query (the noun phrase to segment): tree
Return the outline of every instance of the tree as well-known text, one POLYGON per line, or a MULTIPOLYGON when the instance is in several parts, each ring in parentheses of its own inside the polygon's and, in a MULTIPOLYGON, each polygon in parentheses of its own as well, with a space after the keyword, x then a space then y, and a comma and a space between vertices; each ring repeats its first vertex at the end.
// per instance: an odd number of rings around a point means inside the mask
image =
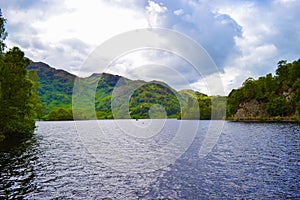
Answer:
POLYGON ((199 98, 198 98, 200 114, 200 119, 203 120, 207 120, 211 119, 211 108, 212 110, 211 105, 212 107, 211 98, 209 97, 201 97, 199 98))
POLYGON ((181 113, 180 119, 191 119, 196 120, 200 119, 199 103, 197 99, 193 97, 188 97, 187 105, 182 108, 181 113))
POLYGON ((54 121, 72 120, 73 120, 73 114, 71 109, 68 109, 60 108, 55 110, 54 110, 49 113, 47 117, 47 120, 54 121))
POLYGON ((6 137, 15 136, 21 137, 32 136, 35 127, 35 123, 34 119, 36 108, 40 104, 39 99, 35 91, 37 84, 34 83, 34 80, 30 80, 28 74, 27 67, 29 64, 29 59, 25 58, 23 52, 18 47, 14 47, 5 53, 3 54, 4 45, 3 41, 7 35, 4 28, 4 24, 5 20, 2 16, 0 10, 0 48, 1 52, 0 59, 0 105, 1 103, 0 112, 0 140, 2 140, 6 137))
POLYGON ((247 79, 243 84, 243 95, 245 99, 250 100, 257 97, 255 96, 257 95, 259 90, 258 89, 256 83, 256 81, 252 78, 251 77, 247 79))
MULTIPOLYGON (((32 102, 35 106, 34 105, 34 110, 36 115, 35 117, 40 120, 42 118, 43 114, 42 104, 41 103, 39 97, 35 92, 32 96, 32 102)), ((39 80, 39 76, 37 75, 36 71, 32 70, 29 70, 28 73, 28 78, 32 81, 33 85, 33 90, 36 91, 40 86, 39 80)))
POLYGON ((244 101, 245 101, 243 94, 243 92, 241 88, 239 89, 233 89, 230 93, 227 99, 227 116, 231 117, 235 114, 238 109, 240 104, 244 101))
POLYGON ((272 99, 267 103, 267 112, 272 116, 286 116, 290 114, 291 110, 288 104, 288 103, 285 98, 281 97, 277 97, 272 99))

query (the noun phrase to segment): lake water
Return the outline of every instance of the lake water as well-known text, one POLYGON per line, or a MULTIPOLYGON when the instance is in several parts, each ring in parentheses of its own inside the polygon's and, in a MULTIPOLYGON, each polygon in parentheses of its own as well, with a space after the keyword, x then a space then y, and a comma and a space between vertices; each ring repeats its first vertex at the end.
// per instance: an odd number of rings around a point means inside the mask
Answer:
MULTIPOLYGON (((210 121, 199 121, 199 127, 195 135, 189 133, 190 129, 185 127, 187 137, 193 140, 189 143, 180 138, 184 144, 184 149, 177 141, 173 145, 168 145, 180 127, 180 121, 174 120, 167 120, 161 124, 163 128, 153 130, 150 135, 137 136, 133 135, 121 134, 120 126, 136 123, 142 128, 147 127, 148 120, 132 121, 120 120, 121 125, 116 125, 114 121, 98 121, 98 127, 103 136, 92 135, 92 127, 88 121, 74 122, 37 122, 38 127, 32 139, 20 142, 15 141, 0 147, 0 198, 51 199, 101 199, 105 198, 110 199, 300 199, 300 124, 286 123, 245 123, 225 122, 221 133, 213 142, 211 151, 207 151, 208 155, 200 156, 199 152, 206 141, 210 121), (167 156, 157 154, 158 150, 166 148, 167 156)), ((191 127, 195 126, 195 121, 186 122, 191 127)))

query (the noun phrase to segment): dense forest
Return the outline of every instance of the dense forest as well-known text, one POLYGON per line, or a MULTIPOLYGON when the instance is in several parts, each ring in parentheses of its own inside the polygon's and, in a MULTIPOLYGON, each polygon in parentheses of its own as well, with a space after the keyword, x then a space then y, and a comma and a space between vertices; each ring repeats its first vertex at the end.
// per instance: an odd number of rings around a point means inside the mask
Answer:
POLYGON ((34 71, 28 71, 27 67, 29 63, 29 59, 25 58, 23 52, 18 47, 14 47, 6 52, 4 52, 5 46, 4 41, 7 35, 4 25, 6 20, 2 16, 0 10, 0 75, 0 101, 1 105, 0 110, 0 142, 6 138, 15 137, 27 137, 32 135, 35 127, 35 123, 34 118, 39 118, 42 111, 38 96, 35 91, 39 85, 38 82, 38 77, 34 71))
POLYGON ((279 61, 275 77, 271 73, 261 77, 256 80, 249 78, 244 82, 241 88, 232 90, 227 99, 227 115, 229 119, 243 120, 249 120, 253 119, 262 120, 299 120, 300 102, 300 59, 290 63, 286 61, 279 61))

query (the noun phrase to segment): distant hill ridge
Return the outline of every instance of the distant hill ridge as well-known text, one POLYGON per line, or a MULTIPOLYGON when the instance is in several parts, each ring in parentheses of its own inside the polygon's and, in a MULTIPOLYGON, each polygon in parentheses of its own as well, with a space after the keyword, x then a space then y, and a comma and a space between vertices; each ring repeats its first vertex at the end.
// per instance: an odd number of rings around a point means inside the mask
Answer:
MULTIPOLYGON (((149 110, 153 104, 159 104, 164 107, 168 117, 177 118, 181 111, 178 97, 179 95, 185 104, 188 102, 188 98, 204 97, 204 94, 190 90, 183 90, 178 92, 163 82, 157 81, 146 82, 141 80, 131 80, 118 75, 114 75, 106 73, 95 73, 90 76, 82 79, 88 80, 97 79, 98 84, 95 96, 95 107, 98 119, 109 119, 113 118, 111 107, 111 102, 112 92, 115 86, 120 79, 121 78, 125 80, 130 84, 137 84, 142 85, 132 95, 129 103, 129 107, 131 118, 149 118, 149 110)), ((72 119, 72 98, 74 82, 77 76, 61 69, 56 69, 42 62, 31 62, 27 70, 35 70, 40 79, 40 87, 37 91, 43 106, 44 119, 48 119, 50 111, 58 111, 53 115, 59 115, 58 109, 64 109, 59 112, 63 112, 67 111, 68 119, 72 119)), ((59 119, 51 119, 54 120, 61 120, 59 119)), ((65 118, 63 115, 61 118, 65 118)))
MULTIPOLYGON (((149 118, 150 109, 155 105, 159 104, 164 108, 166 113, 161 112, 161 116, 159 112, 157 118, 162 117, 165 113, 167 117, 176 118, 181 118, 183 112, 185 117, 195 119, 188 114, 195 112, 190 106, 195 104, 192 99, 197 100, 200 112, 200 119, 210 119, 212 115, 216 116, 221 119, 225 117, 224 108, 226 105, 226 115, 228 119, 241 120, 300 120, 300 59, 289 63, 286 61, 279 61, 275 76, 268 74, 257 79, 249 78, 243 83, 242 87, 232 90, 228 97, 211 96, 211 97, 196 91, 185 89, 178 92, 163 82, 155 81, 146 82, 141 80, 131 80, 121 76, 104 73, 99 74, 95 73, 86 78, 81 78, 88 83, 98 81, 96 93, 92 98, 95 98, 95 108, 98 119, 110 119, 118 116, 121 118, 149 118), (112 94, 116 85, 121 78, 124 86, 120 85, 119 91, 125 90, 125 85, 130 89, 138 86, 130 97, 129 104, 127 110, 122 108, 124 107, 122 96, 117 99, 114 112, 115 116, 112 113, 112 94)), ((73 119, 72 108, 72 98, 74 82, 77 76, 63 70, 53 68, 46 64, 41 62, 31 62, 27 69, 31 70, 35 70, 40 78, 40 86, 38 93, 43 106, 44 119, 49 120, 60 120, 73 119)), ((80 118, 89 119, 89 116, 80 116, 80 118)))

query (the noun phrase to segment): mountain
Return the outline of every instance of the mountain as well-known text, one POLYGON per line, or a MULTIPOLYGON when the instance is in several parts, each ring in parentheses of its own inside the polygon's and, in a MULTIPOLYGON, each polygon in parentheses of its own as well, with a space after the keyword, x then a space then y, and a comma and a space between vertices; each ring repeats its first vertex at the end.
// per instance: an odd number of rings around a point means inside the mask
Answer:
POLYGON ((277 66, 276 75, 268 74, 255 80, 252 78, 247 79, 240 88, 232 90, 228 97, 227 104, 227 116, 232 119, 241 120, 286 120, 299 120, 300 102, 300 59, 290 63, 286 61, 279 61, 277 66))
MULTIPOLYGON (((185 96, 180 96, 178 92, 170 87, 165 83, 157 81, 146 82, 141 80, 131 80, 117 75, 107 74, 109 73, 93 74, 86 78, 79 78, 76 76, 63 70, 55 69, 44 63, 40 62, 31 62, 27 70, 35 70, 40 79, 39 78, 40 87, 37 91, 43 106, 43 118, 47 120, 60 120, 71 119, 73 118, 72 107, 72 98, 74 82, 77 78, 84 82, 88 89, 88 85, 98 81, 96 93, 89 96, 81 96, 83 108, 89 102, 91 98, 95 98, 95 106, 96 114, 98 119, 125 118, 146 118, 153 117, 157 118, 164 117, 169 117, 176 118, 181 111, 178 96, 183 100, 185 96), (128 105, 125 108, 126 100, 128 105), (151 113, 157 116, 148 116, 152 114, 151 113)), ((89 115, 90 111, 82 110, 80 115, 76 115, 81 119, 88 119, 92 117, 89 115)), ((197 91, 195 97, 200 94, 197 91)))
POLYGON ((69 109, 71 108, 73 87, 76 76, 63 70, 53 68, 46 64, 41 62, 31 62, 27 68, 29 70, 35 70, 39 78, 40 88, 37 89, 38 94, 43 107, 43 113, 46 115, 51 111, 57 108, 62 108, 69 109))
POLYGON ((27 70, 35 70, 40 79, 40 87, 37 91, 43 106, 43 119, 50 120, 72 120, 75 113, 76 119, 94 119, 92 115, 96 109, 96 116, 98 119, 127 118, 157 118, 174 117, 186 119, 222 119, 225 115, 224 109, 226 106, 228 119, 243 120, 264 120, 299 119, 300 103, 300 59, 291 63, 287 63, 287 61, 279 61, 275 76, 268 74, 255 80, 249 77, 240 88, 232 90, 228 97, 216 96, 208 96, 199 92, 185 89, 186 90, 176 91, 165 83, 157 81, 146 82, 141 80, 131 80, 121 76, 106 73, 94 74, 86 78, 80 78, 63 70, 55 69, 44 63, 40 62, 31 62, 27 70), (83 93, 73 93, 74 80, 79 80, 84 83, 82 89, 83 93), (79 98, 80 101, 76 108, 72 107, 72 98, 79 98), (96 82, 97 87, 95 91, 91 90, 90 86, 96 82), (199 106, 199 114, 196 111, 195 106, 199 106))

